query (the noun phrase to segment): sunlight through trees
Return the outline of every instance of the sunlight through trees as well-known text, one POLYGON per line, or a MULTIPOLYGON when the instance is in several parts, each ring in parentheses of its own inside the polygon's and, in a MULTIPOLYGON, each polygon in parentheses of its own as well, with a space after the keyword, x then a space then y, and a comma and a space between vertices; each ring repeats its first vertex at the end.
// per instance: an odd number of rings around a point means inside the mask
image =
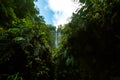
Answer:
POLYGON ((119 25, 120 21, 120 0, 79 0, 80 4, 84 4, 81 9, 78 9, 78 11, 72 15, 71 20, 69 23, 59 26, 56 32, 56 27, 50 24, 45 23, 43 16, 40 16, 39 12, 35 7, 34 2, 35 0, 0 0, 0 80, 120 80, 120 54, 119 56, 120 50, 120 29, 119 25))

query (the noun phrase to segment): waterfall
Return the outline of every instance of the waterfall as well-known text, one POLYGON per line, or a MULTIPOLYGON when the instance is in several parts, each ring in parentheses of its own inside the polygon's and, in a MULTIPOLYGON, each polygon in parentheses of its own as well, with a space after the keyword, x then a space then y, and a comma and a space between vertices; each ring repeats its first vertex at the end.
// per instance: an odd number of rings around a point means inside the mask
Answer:
POLYGON ((58 34, 56 29, 55 36, 55 46, 57 49, 58 45, 58 35, 56 34, 58 34))
POLYGON ((61 34, 61 28, 59 28, 56 30, 55 37, 55 45, 57 49, 59 42, 60 44, 61 34))

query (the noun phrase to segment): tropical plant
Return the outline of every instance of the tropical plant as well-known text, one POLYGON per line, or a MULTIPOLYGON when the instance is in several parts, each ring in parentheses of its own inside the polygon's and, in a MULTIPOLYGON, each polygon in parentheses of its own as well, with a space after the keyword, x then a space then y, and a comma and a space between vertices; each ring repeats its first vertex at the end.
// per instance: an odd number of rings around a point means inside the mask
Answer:
POLYGON ((62 80, 63 77, 66 80, 111 80, 115 77, 119 77, 120 75, 119 71, 120 69, 119 67, 118 69, 119 61, 119 47, 120 43, 119 40, 120 32, 119 34, 120 27, 119 29, 120 15, 119 17, 120 10, 118 9, 120 6, 120 1, 118 0, 80 0, 80 2, 82 2, 84 4, 81 9, 79 9, 77 13, 74 13, 72 19, 70 23, 68 23, 64 29, 64 35, 61 42, 60 46, 58 50, 58 54, 56 58, 57 70, 56 68, 57 74, 56 72, 57 78, 58 80, 62 80))

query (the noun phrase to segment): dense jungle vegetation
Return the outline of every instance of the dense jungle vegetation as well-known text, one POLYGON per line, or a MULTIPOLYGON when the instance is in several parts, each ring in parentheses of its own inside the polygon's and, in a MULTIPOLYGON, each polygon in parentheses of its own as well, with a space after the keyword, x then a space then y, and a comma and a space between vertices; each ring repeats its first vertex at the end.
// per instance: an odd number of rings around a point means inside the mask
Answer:
POLYGON ((46 24, 42 15, 41 17, 39 12, 34 6, 34 1, 38 0, 0 0, 0 80, 120 80, 120 28, 119 24, 120 22, 120 0, 79 0, 80 3, 83 4, 82 8, 77 10, 73 15, 70 22, 66 24, 59 29, 62 35, 61 40, 57 48, 55 48, 55 36, 56 32, 54 26, 46 24))

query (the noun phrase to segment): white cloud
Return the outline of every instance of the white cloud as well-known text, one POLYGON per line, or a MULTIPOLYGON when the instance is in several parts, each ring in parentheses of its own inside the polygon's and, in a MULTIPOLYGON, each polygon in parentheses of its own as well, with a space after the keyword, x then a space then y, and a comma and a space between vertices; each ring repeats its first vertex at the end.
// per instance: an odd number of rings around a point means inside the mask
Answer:
POLYGON ((78 1, 79 0, 75 0, 77 2, 74 2, 74 0, 52 0, 48 0, 48 5, 51 10, 55 13, 53 18, 53 22, 55 26, 62 25, 69 22, 69 20, 68 20, 72 15, 73 11, 74 13, 79 6, 80 8, 78 1))

